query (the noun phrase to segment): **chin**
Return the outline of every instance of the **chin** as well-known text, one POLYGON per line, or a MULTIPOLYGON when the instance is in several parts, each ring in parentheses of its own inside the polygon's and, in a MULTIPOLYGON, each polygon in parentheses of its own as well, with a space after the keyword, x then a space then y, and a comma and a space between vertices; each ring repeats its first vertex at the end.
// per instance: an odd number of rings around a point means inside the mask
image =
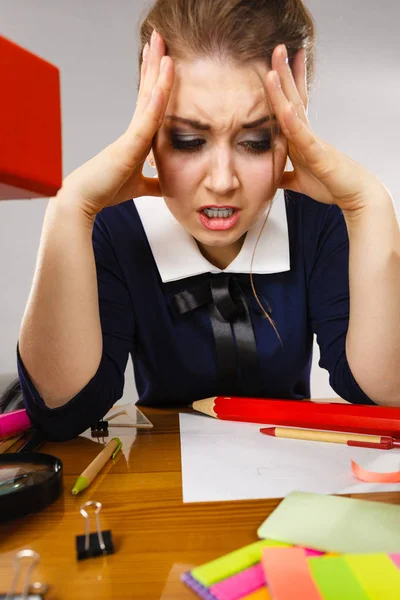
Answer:
POLYGON ((210 247, 225 247, 233 244, 245 235, 246 231, 241 230, 236 232, 232 231, 223 231, 203 232, 190 232, 196 240, 200 243, 210 247))

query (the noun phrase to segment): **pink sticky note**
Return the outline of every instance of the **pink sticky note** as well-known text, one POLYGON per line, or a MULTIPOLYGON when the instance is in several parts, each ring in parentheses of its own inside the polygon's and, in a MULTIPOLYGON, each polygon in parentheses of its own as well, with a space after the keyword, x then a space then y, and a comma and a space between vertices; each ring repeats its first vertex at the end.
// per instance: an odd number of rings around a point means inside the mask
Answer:
POLYGON ((392 554, 394 553, 390 554, 389 555, 389 556, 391 559, 396 565, 400 570, 400 554, 398 553, 392 554))
POLYGON ((264 586, 265 586, 265 579, 263 569, 260 563, 259 563, 217 583, 210 588, 210 592, 219 600, 237 600, 247 595, 264 586))

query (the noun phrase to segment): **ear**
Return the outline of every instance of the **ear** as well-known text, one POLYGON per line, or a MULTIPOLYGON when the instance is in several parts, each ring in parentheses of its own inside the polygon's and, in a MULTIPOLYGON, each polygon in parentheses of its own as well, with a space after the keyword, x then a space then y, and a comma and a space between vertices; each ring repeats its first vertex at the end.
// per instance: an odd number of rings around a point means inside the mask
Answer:
POLYGON ((155 160, 154 157, 153 150, 151 150, 148 155, 147 157, 147 161, 149 165, 153 168, 156 168, 155 160))

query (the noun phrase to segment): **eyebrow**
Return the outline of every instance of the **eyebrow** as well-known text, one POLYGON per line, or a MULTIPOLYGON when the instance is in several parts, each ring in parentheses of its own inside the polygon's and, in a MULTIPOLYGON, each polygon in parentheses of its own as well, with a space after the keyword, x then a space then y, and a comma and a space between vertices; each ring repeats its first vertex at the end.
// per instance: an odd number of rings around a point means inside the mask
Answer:
MULTIPOLYGON (((182 123, 187 124, 196 129, 205 131, 211 129, 211 125, 195 120, 181 117, 174 115, 166 115, 164 118, 169 120, 182 123)), ((269 115, 267 115, 252 122, 242 124, 242 129, 252 129, 257 128, 271 120, 269 115)), ((276 115, 272 115, 272 120, 276 122, 276 115)))

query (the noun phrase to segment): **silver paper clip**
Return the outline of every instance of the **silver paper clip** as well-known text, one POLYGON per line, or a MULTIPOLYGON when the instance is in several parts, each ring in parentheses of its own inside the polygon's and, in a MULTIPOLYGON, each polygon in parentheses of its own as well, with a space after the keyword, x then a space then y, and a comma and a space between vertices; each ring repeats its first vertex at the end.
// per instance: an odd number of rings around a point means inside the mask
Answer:
POLYGON ((44 596, 48 590, 48 585, 39 582, 31 583, 31 574, 41 558, 38 553, 29 549, 19 551, 15 556, 14 561, 14 574, 9 591, 6 595, 0 595, 4 600, 43 600, 44 596), (16 589, 22 568, 21 561, 26 558, 30 558, 31 561, 27 568, 22 593, 17 593, 16 589))
POLYGON ((87 501, 80 508, 80 512, 85 519, 85 535, 76 536, 76 547, 78 560, 114 553, 114 547, 110 530, 104 531, 101 530, 99 514, 102 508, 102 504, 100 502, 92 501, 87 501), (86 508, 90 506, 95 506, 96 533, 90 533, 90 519, 86 508))

